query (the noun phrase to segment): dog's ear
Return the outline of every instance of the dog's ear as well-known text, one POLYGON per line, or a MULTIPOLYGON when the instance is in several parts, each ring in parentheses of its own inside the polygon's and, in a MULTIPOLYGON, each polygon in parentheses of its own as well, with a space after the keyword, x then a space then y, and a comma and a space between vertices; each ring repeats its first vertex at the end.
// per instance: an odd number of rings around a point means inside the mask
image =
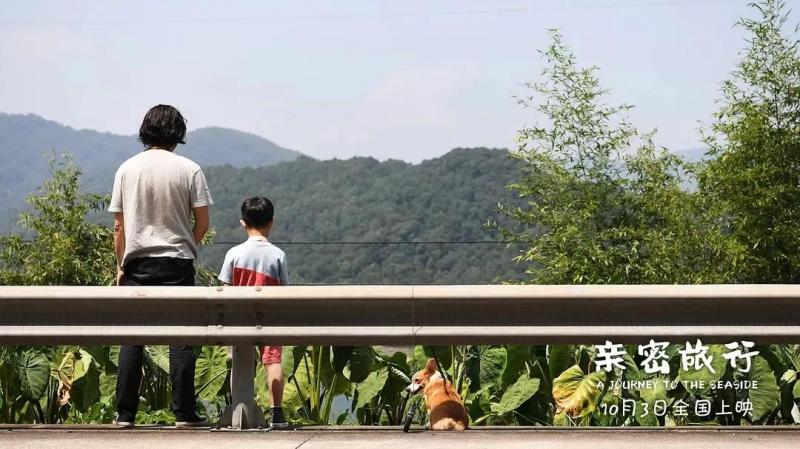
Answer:
POLYGON ((437 368, 436 362, 434 358, 429 358, 426 365, 426 371, 432 374, 436 372, 437 368))

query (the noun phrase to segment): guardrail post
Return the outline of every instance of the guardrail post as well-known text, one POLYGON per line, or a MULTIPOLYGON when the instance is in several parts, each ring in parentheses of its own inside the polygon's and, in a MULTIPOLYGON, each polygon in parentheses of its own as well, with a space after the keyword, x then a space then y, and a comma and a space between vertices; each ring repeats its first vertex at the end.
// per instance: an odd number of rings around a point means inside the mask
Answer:
POLYGON ((265 427, 263 410, 255 402, 254 382, 255 368, 253 346, 233 346, 232 351, 231 390, 232 405, 227 407, 223 413, 220 424, 223 427, 231 427, 239 429, 248 429, 265 427))

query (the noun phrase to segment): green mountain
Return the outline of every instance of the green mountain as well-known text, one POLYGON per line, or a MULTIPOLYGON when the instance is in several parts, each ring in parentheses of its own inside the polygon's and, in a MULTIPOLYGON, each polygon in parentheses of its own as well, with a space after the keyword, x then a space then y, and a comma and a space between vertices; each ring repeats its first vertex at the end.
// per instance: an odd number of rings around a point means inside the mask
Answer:
MULTIPOLYGON (((380 162, 372 158, 317 161, 253 135, 222 128, 205 128, 188 133, 187 145, 177 150, 203 165, 216 203, 212 208, 212 226, 217 230, 216 244, 202 249, 200 262, 217 271, 228 248, 245 239, 239 224, 239 207, 245 196, 266 195, 276 204, 276 221, 271 238, 287 252, 291 283, 382 283, 459 284, 484 283, 521 277, 522 267, 511 262, 517 251, 495 241, 496 237, 483 225, 494 218, 497 201, 514 202, 513 194, 505 188, 517 175, 517 166, 505 150, 457 149, 441 157, 415 164, 392 160, 380 162), (390 244, 358 242, 396 242, 390 244)), ((142 148, 133 137, 73 129, 32 115, 0 115, 0 156, 5 163, 0 167, 0 232, 10 229, 27 194, 41 184, 48 172, 48 158, 53 152, 70 153, 83 172, 82 183, 84 191, 109 192, 116 166, 142 148)), ((96 213, 91 219, 110 223, 110 214, 96 213)))
MULTIPOLYGON (((120 163, 142 149, 134 136, 123 136, 89 130, 79 130, 33 115, 6 114, 0 113, 0 159, 3 163, 0 167, 0 230, 7 228, 9 223, 14 221, 18 209, 23 206, 25 196, 39 185, 48 174, 48 161, 53 154, 70 154, 84 173, 83 184, 87 190, 98 192, 109 192, 114 172, 120 163)), ((200 129, 189 132, 186 139, 187 145, 180 147, 178 151, 204 166, 229 164, 236 167, 253 166, 263 166, 296 159, 301 153, 283 148, 259 136, 229 129, 213 127, 200 129)))
POLYGON ((505 150, 473 149, 456 149, 442 157, 416 164, 394 161, 380 162, 371 158, 320 161, 304 158, 268 167, 254 168, 210 167, 206 172, 215 202, 212 212, 212 226, 217 230, 216 245, 202 250, 201 262, 218 271, 226 249, 245 239, 239 224, 239 207, 244 198, 255 195, 265 195, 275 203, 276 215, 271 239, 287 253, 291 283, 348 283, 457 284, 485 283, 520 277, 523 267, 510 261, 518 252, 498 243, 443 243, 448 242, 487 242, 496 238, 483 225, 494 218, 497 201, 513 202, 513 194, 504 187, 517 176, 517 166, 505 150), (350 242, 376 242, 399 242, 392 244, 355 244, 350 242), (409 241, 437 242, 425 244, 398 243, 409 241), (349 242, 323 245, 310 242, 349 242))

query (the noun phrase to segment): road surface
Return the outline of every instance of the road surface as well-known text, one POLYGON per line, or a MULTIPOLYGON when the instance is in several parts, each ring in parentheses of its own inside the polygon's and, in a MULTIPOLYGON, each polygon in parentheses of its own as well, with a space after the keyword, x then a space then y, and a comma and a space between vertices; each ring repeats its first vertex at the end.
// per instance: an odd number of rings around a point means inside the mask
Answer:
POLYGON ((0 449, 110 449, 114 448, 135 449, 167 448, 172 449, 196 448, 211 449, 340 449, 348 448, 412 449, 480 449, 497 448, 508 449, 525 448, 548 449, 630 449, 663 448, 733 449, 740 448, 779 449, 800 447, 800 426, 792 428, 714 429, 565 429, 547 428, 525 429, 485 429, 456 433, 431 432, 418 430, 404 435, 399 429, 329 428, 306 428, 302 430, 265 432, 259 431, 179 430, 153 427, 122 430, 99 426, 31 429, 0 425, 0 449))

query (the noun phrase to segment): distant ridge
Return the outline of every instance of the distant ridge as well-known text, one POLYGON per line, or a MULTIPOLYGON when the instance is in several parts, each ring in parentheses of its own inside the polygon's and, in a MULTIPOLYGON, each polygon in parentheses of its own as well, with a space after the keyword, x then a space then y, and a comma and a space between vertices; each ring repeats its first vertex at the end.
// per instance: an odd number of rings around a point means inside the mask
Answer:
MULTIPOLYGON (((52 154, 70 154, 83 172, 82 184, 86 190, 103 193, 110 191, 115 170, 121 162, 143 149, 134 136, 124 136, 84 129, 77 129, 31 114, 0 114, 0 217, 7 216, 13 211, 23 206, 24 197, 34 190, 48 175, 48 162, 52 154)), ((297 159, 302 153, 285 148, 257 135, 220 127, 208 127, 188 132, 186 140, 187 144, 178 148, 178 152, 198 162, 201 166, 226 165, 237 167, 260 167, 297 159)), ((7 220, 0 220, 0 230, 7 226, 7 220)))

